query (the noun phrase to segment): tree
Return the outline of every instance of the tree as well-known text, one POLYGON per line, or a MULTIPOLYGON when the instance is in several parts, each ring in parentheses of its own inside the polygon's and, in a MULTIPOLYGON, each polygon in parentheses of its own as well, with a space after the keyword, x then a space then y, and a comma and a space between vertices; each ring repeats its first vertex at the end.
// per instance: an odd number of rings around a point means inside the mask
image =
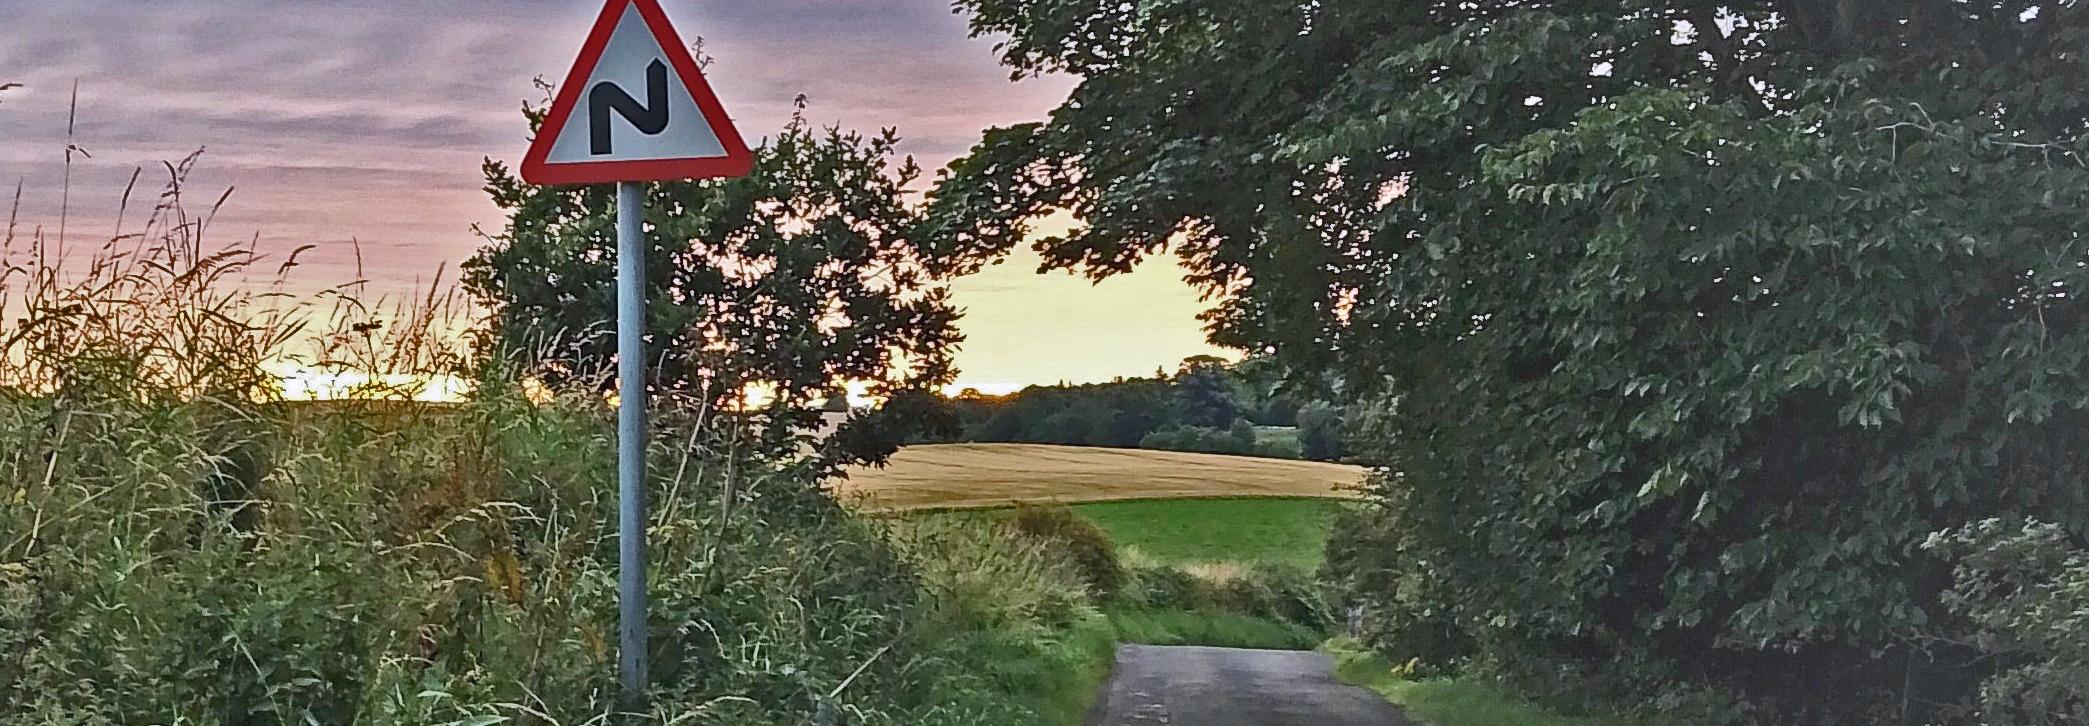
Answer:
MULTIPOLYGON (((952 379, 950 356, 960 336, 943 281, 966 262, 928 248, 906 188, 919 174, 911 159, 895 161, 897 137, 891 130, 872 136, 812 129, 800 114, 756 152, 755 170, 743 179, 649 184, 646 224, 649 350, 657 357, 652 372, 655 395, 678 397, 719 410, 736 407, 751 385, 774 391, 760 440, 776 452, 796 451, 795 439, 816 422, 815 405, 840 381, 871 381, 875 396, 929 388, 952 379)), ((494 307, 495 349, 523 359, 530 372, 555 383, 584 381, 607 370, 614 353, 614 199, 610 187, 538 187, 525 184, 500 162, 488 160, 484 168, 492 200, 509 215, 506 227, 464 266, 466 288, 494 307)), ((542 122, 541 108, 528 113, 533 127, 542 122)), ((889 440, 893 437, 842 437, 846 440, 889 440)))
POLYGON ((1227 371, 1222 360, 1201 356, 1185 360, 1181 371, 1174 380, 1176 416, 1181 425, 1217 429, 1228 429, 1241 415, 1241 408, 1232 390, 1227 371))
POLYGON ((1172 248, 1217 305, 1205 318, 1214 340, 1338 377, 1361 410, 1358 455, 1385 468, 1373 487, 1377 512, 1336 535, 1335 554, 1352 598, 1376 613, 1426 613, 1447 659, 1484 648, 1489 660, 1540 673, 1587 672, 1645 695, 1658 684, 1719 687, 1755 702, 1770 722, 1854 718, 1896 706, 1936 717, 1977 679, 1906 638, 1939 623, 1946 568, 1914 547, 1929 532, 1975 520, 2040 512, 2079 539, 2089 535, 2089 498, 2080 486, 2089 449, 2089 330, 2082 307, 2089 182, 2079 147, 2089 123, 2089 35, 2080 3, 1913 0, 1440 2, 1204 0, 1113 4, 1070 0, 961 0, 977 31, 1008 35, 1004 60, 1020 74, 1066 72, 1083 80, 1049 122, 994 130, 941 181, 930 217, 936 233, 977 250, 1011 246, 1040 214, 1069 209, 1084 225, 1036 244, 1048 264, 1104 277, 1172 248))
POLYGON ((1326 404, 1316 403, 1302 408, 1298 415, 1299 437, 1301 456, 1310 460, 1331 461, 1340 459, 1344 454, 1343 438, 1344 434, 1342 410, 1326 404))

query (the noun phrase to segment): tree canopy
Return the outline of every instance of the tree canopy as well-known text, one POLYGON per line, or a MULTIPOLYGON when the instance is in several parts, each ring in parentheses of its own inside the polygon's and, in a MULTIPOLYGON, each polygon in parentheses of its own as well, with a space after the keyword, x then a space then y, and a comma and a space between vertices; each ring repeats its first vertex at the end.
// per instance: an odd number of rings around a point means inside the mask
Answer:
POLYGON ((1949 570, 1915 548, 1929 533, 1989 517, 2039 512, 2080 539, 2089 533, 2083 452, 2089 451, 2089 331, 2082 306, 2089 177, 2081 151, 2089 120, 2089 32, 2080 3, 1913 0, 1441 2, 1213 0, 960 0, 978 32, 1007 34, 1003 60, 1020 75, 1063 71, 1082 81, 1048 122, 992 130, 937 188, 929 222, 949 249, 1005 250, 1043 213, 1070 209, 1082 225, 1034 243, 1049 265, 1109 276, 1163 251, 1179 255, 1216 304, 1205 318, 1213 338, 1343 382, 1345 399, 1368 402, 1360 454, 1381 465, 1372 512, 1338 532, 1334 554, 1353 598, 1373 612, 1380 639, 1448 658, 1478 655, 1530 672, 1590 674, 1589 684, 1722 688, 1767 720, 1946 711, 1976 675, 1918 637, 1949 616, 1937 603, 1949 570))
MULTIPOLYGON (((794 451, 794 439, 816 423, 816 406, 844 381, 869 382, 881 397, 932 388, 952 378, 951 356, 961 338, 943 280, 966 260, 927 249, 920 213, 907 197, 919 171, 911 159, 898 159, 894 131, 870 136, 813 128, 798 114, 780 133, 760 146, 753 174, 738 179, 648 184, 644 233, 648 248, 649 344, 655 392, 716 411, 743 407, 751 388, 768 393, 765 441, 780 451, 794 451)), ((495 348, 524 362, 530 372, 556 383, 605 374, 614 354, 615 205, 612 187, 539 187, 525 184, 500 162, 486 162, 487 191, 510 219, 465 266, 467 289, 493 304, 495 348)), ((896 436, 847 436, 844 441, 875 441, 888 451, 896 436)), ((541 109, 530 112, 533 127, 541 122, 541 109)))

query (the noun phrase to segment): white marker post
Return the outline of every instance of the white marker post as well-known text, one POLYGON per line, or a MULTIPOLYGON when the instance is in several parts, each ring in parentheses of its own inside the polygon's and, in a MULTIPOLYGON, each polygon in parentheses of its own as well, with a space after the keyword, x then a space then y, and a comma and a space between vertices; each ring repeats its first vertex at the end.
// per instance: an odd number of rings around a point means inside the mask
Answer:
POLYGON ((520 168, 524 180, 537 185, 616 184, 618 388, 619 680, 624 711, 644 711, 648 676, 648 607, 646 543, 645 456, 650 437, 647 423, 645 238, 643 225, 645 182, 741 176, 751 172, 754 158, 656 0, 608 0, 520 168))

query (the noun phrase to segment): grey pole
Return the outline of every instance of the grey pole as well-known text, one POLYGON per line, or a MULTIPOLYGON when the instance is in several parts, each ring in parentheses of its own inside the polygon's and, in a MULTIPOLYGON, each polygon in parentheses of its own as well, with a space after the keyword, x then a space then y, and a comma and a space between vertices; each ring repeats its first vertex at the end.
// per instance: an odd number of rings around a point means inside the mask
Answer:
POLYGON ((646 505, 644 487, 647 436, 645 365, 645 247, 642 234, 643 184, 623 181, 617 185, 617 281, 619 384, 618 453, 619 465, 619 673, 623 708, 631 713, 646 709, 647 660, 647 609, 646 505))

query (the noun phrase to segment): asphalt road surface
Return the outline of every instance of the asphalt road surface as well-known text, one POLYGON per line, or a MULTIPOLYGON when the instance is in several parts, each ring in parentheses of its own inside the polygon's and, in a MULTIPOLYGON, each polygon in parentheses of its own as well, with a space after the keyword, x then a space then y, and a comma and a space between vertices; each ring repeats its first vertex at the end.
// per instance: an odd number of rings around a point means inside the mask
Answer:
POLYGON ((1088 726, 1420 726, 1374 693, 1338 682, 1332 673, 1333 661, 1326 655, 1312 652, 1243 650, 1193 647, 1120 646, 1116 666, 1097 707, 1089 715, 1088 726))

